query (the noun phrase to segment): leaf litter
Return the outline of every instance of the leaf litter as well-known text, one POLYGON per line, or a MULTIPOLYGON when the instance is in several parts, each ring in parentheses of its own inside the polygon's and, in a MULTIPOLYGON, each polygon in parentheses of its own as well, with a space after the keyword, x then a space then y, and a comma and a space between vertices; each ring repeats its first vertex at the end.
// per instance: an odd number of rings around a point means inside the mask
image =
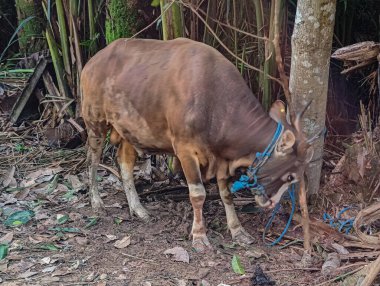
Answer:
MULTIPOLYGON (((152 212, 156 219, 148 223, 144 223, 129 215, 129 210, 120 180, 113 172, 101 170, 98 174, 100 192, 107 209, 107 216, 94 217, 87 191, 87 176, 85 166, 79 164, 77 169, 72 169, 73 162, 65 163, 65 156, 58 155, 58 151, 43 151, 54 159, 42 164, 24 164, 25 168, 18 166, 14 171, 8 165, 1 180, 2 188, 7 191, 0 191, 0 244, 8 244, 8 254, 0 263, 1 280, 8 282, 16 277, 20 281, 14 282, 17 286, 30 281, 37 285, 54 285, 84 281, 89 277, 93 283, 121 286, 126 284, 141 285, 144 281, 148 285, 169 285, 199 283, 206 285, 252 285, 258 263, 264 272, 275 270, 265 282, 270 283, 276 279, 276 285, 307 285, 319 279, 320 272, 304 272, 284 275, 280 270, 294 267, 294 260, 290 259, 289 248, 295 252, 295 256, 301 257, 302 253, 297 245, 282 250, 266 248, 261 242, 260 228, 265 220, 262 213, 254 214, 238 213, 243 225, 256 239, 255 246, 243 248, 232 244, 231 237, 226 227, 226 218, 220 201, 210 200, 205 202, 204 213, 208 227, 210 241, 214 248, 211 253, 201 254, 191 252, 191 241, 187 236, 191 228, 192 212, 188 199, 170 202, 164 197, 169 193, 164 190, 171 182, 164 178, 159 182, 140 183, 149 177, 150 167, 146 164, 140 173, 136 168, 136 176, 140 177, 137 187, 139 192, 151 191, 152 195, 143 196, 143 202, 152 212), (5 228, 4 221, 14 213, 28 211, 35 213, 27 216, 28 220, 20 219, 14 226, 5 228), (240 266, 235 266, 236 274, 231 263, 235 254, 240 260, 240 266), (154 194, 154 190, 161 190, 163 196, 159 197, 154 194), (222 245, 234 245, 230 249, 222 245)), ((66 150, 67 158, 73 158, 79 162, 85 158, 85 148, 74 150, 66 150)), ((365 168, 365 161, 362 157, 357 158, 361 174, 365 168)), ((104 164, 112 165, 115 171, 114 163, 108 153, 104 158, 104 164)), ((300 234, 299 229, 290 233, 295 236, 300 234)), ((319 261, 316 266, 321 267, 323 262, 319 261)))

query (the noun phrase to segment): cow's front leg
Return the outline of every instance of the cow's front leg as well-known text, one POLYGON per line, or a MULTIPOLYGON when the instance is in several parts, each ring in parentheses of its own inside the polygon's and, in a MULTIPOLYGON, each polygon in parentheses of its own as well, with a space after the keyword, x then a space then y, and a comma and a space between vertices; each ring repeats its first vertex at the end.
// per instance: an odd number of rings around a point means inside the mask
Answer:
POLYGON ((118 150, 118 159, 124 190, 126 194, 131 215, 135 214, 138 217, 146 221, 150 218, 149 214, 147 210, 143 207, 141 203, 135 187, 133 175, 133 168, 135 163, 136 157, 136 152, 131 144, 127 140, 123 140, 118 150))
POLYGON ((225 208, 228 228, 231 232, 232 237, 234 241, 241 245, 245 245, 252 244, 254 241, 253 237, 244 229, 239 220, 236 213, 231 192, 228 190, 227 183, 226 179, 218 179, 218 186, 221 198, 223 202, 225 208))
POLYGON ((192 229, 191 234, 193 238, 192 244, 194 249, 198 252, 202 252, 206 250, 212 248, 207 237, 205 224, 203 216, 203 206, 206 196, 206 192, 201 179, 200 169, 197 156, 195 154, 191 154, 191 151, 184 150, 184 151, 177 154, 179 159, 188 184, 190 200, 193 208, 194 215, 192 229))

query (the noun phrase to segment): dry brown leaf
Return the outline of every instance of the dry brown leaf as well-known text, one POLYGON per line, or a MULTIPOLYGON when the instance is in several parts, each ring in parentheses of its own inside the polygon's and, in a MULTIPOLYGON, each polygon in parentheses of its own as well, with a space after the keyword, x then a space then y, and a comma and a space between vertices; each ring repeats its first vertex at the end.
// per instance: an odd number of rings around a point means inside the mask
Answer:
POLYGON ((62 171, 64 169, 60 167, 56 167, 58 168, 47 168, 38 170, 31 173, 26 176, 25 180, 23 180, 20 184, 21 187, 25 187, 34 186, 34 185, 49 181, 54 177, 54 175, 62 171))
POLYGON ((43 242, 50 242, 54 241, 54 237, 53 239, 51 236, 35 234, 36 235, 30 236, 29 237, 29 241, 34 244, 37 244, 43 242))
POLYGON ((10 232, 6 234, 0 238, 0 244, 10 244, 12 242, 14 234, 12 233, 14 232, 10 232))
POLYGON ((54 271, 57 267, 58 266, 50 266, 45 268, 41 271, 44 273, 50 273, 54 271))
POLYGON ((14 177, 15 170, 15 166, 12 166, 5 176, 3 181, 2 183, 4 188, 11 187, 17 187, 17 183, 14 177))
POLYGON ((117 236, 115 235, 105 235, 106 237, 106 241, 105 239, 104 243, 108 243, 117 239, 117 236))
POLYGON ((24 200, 29 194, 31 190, 30 188, 26 188, 16 194, 15 197, 20 201, 24 200))
POLYGON ((88 239, 86 237, 82 237, 78 236, 76 237, 75 238, 76 242, 80 245, 87 245, 88 243, 88 239))
POLYGON ((3 260, 0 264, 0 273, 6 273, 8 270, 8 262, 5 260, 3 260))
POLYGON ((85 279, 85 281, 90 282, 92 282, 95 278, 96 277, 95 272, 91 272, 85 279))
POLYGON ((40 262, 41 265, 48 264, 51 262, 51 258, 49 257, 45 257, 41 259, 40 262))
POLYGON ((23 279, 31 277, 39 273, 37 272, 35 272, 28 270, 22 273, 17 276, 19 279, 23 279))
POLYGON ((69 174, 64 177, 64 179, 65 179, 70 183, 73 189, 73 190, 77 191, 82 190, 86 188, 85 184, 79 180, 78 176, 69 174))
POLYGON ((189 255, 187 251, 184 248, 180 247, 173 247, 175 248, 168 249, 164 251, 164 254, 169 255, 173 255, 173 256, 172 260, 182 262, 189 263, 189 255))
POLYGON ((25 272, 31 268, 34 264, 33 262, 29 262, 22 260, 20 262, 13 264, 8 267, 8 272, 11 273, 25 272))
POLYGON ((130 245, 131 241, 130 236, 125 236, 123 239, 119 240, 117 240, 114 244, 115 247, 121 249, 126 247, 130 245))
POLYGON ((52 277, 61 276, 63 276, 73 273, 73 272, 66 268, 62 269, 61 269, 54 271, 51 275, 52 277))

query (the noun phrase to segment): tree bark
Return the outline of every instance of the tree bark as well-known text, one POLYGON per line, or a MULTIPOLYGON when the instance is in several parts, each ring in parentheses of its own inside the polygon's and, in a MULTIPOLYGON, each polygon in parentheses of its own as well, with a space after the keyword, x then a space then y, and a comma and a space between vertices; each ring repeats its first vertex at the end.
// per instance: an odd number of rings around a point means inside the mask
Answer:
POLYGON ((40 51, 46 47, 45 41, 43 39, 43 23, 42 0, 16 0, 16 6, 19 24, 25 19, 31 16, 35 17, 26 24, 23 27, 18 34, 19 42, 20 52, 24 54, 28 54, 40 51))
MULTIPOLYGON (((292 95, 291 107, 294 112, 300 111, 312 99, 312 104, 303 117, 302 121, 305 134, 309 137, 321 131, 325 126, 325 119, 329 71, 329 67, 335 16, 336 0, 305 0, 303 1, 298 1, 294 29, 292 37, 292 52, 290 82, 290 91, 292 95)), ((314 156, 309 166, 306 170, 306 175, 308 179, 308 190, 309 194, 316 194, 319 189, 322 161, 324 139, 323 136, 314 142, 314 156)))

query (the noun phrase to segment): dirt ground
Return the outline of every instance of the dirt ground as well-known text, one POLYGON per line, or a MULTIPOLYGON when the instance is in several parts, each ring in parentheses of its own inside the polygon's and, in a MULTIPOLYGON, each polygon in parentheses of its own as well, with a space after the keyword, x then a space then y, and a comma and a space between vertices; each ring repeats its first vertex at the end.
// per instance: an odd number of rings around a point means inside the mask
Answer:
MULTIPOLYGON (((255 243, 248 248, 235 245, 227 228, 224 208, 214 185, 207 186, 208 196, 204 209, 209 238, 213 249, 206 253, 193 252, 189 237, 192 221, 192 210, 184 183, 177 180, 137 184, 144 204, 154 217, 147 224, 130 215, 126 198, 119 180, 111 169, 100 168, 98 175, 100 190, 108 212, 103 216, 93 216, 87 191, 87 177, 84 165, 85 156, 84 147, 74 150, 52 150, 33 141, 28 142, 13 134, 11 138, 2 136, 0 164, 8 168, 2 168, 2 190, 0 194, 0 245, 8 245, 8 256, 0 262, 0 285, 132 285, 181 285, 243 285, 332 285, 332 283, 320 284, 332 278, 321 275, 321 269, 326 252, 323 247, 315 247, 312 256, 312 262, 305 266, 301 261, 303 255, 302 228, 293 222, 284 240, 276 247, 269 247, 263 242, 262 231, 272 212, 255 208, 250 202, 253 198, 238 195, 235 199, 239 217, 244 227, 255 239, 255 243), (33 211, 29 221, 6 227, 7 220, 15 211, 33 211), (240 259, 240 266, 237 272, 234 257, 240 259), (260 268, 265 273, 266 278, 259 273, 260 268), (180 256, 167 254, 168 250, 180 256)), ((265 242, 273 241, 283 229, 287 220, 290 207, 286 202, 275 220, 265 242)), ((335 276, 353 269, 349 264, 342 263, 335 276)), ((321 220, 322 212, 320 208, 311 208, 311 216, 321 220)), ((346 188, 342 186, 335 190, 334 197, 340 193, 344 196, 346 188)), ((106 149, 106 155, 112 157, 113 149, 106 149)), ((326 196, 327 204, 335 198, 326 196)), ((335 203, 334 208, 340 209, 340 205, 335 203)), ((111 160, 104 163, 112 165, 111 160)))

